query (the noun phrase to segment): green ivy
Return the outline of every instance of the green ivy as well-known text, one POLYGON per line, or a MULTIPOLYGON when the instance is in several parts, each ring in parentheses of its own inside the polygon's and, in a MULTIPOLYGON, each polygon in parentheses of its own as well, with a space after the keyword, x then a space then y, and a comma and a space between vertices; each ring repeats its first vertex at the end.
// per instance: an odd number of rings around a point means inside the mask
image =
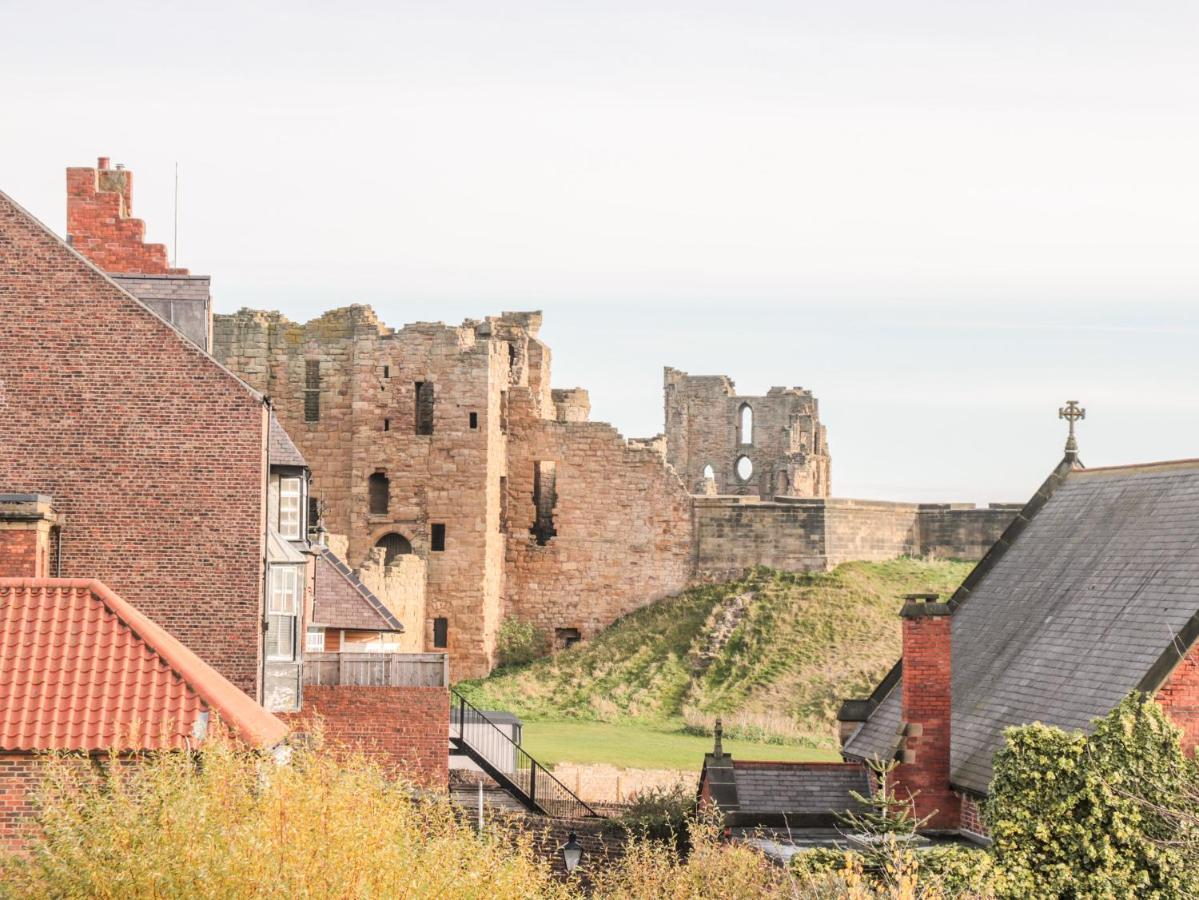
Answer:
POLYGON ((999 874, 999 895, 1024 898, 1172 898, 1199 893, 1199 876, 1173 843, 1178 827, 1175 813, 1188 805, 1188 784, 1196 775, 1195 765, 1182 753, 1179 729, 1172 724, 1155 701, 1133 693, 1105 718, 1097 720, 1091 736, 1038 724, 1006 729, 1004 745, 996 755, 990 799, 985 808, 999 874))
POLYGON ((548 643, 544 633, 531 622, 520 619, 514 616, 508 616, 503 620, 498 634, 497 645, 498 663, 500 667, 508 667, 525 665, 544 655, 548 649, 548 643))

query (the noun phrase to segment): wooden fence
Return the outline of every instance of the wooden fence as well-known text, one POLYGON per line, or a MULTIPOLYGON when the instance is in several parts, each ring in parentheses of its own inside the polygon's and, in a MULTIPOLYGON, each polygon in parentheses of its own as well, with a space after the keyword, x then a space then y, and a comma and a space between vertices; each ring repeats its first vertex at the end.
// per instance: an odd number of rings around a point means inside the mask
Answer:
POLYGON ((341 653, 305 653, 303 670, 305 685, 421 687, 449 687, 448 654, 440 653, 395 653, 345 652, 341 653))

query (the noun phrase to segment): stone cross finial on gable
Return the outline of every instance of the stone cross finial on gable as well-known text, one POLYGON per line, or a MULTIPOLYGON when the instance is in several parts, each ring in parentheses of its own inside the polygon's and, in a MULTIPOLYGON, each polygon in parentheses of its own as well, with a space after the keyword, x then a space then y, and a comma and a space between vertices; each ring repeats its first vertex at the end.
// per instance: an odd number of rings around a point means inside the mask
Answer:
POLYGON ((1077 456, 1078 448, 1075 433, 1075 422, 1085 419, 1086 410, 1078 405, 1078 401, 1068 400, 1065 407, 1059 409, 1059 418, 1068 420, 1069 431, 1065 449, 1067 456, 1073 457, 1077 456))
POLYGON ((715 741, 713 755, 716 758, 723 757, 722 738, 723 731, 721 718, 717 718, 715 722, 714 731, 715 741))

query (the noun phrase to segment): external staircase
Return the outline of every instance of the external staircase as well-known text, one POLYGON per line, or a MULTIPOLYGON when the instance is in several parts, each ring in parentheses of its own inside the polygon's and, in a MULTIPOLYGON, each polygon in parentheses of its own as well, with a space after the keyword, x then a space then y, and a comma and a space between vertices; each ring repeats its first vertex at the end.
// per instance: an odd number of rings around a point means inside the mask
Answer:
POLYGON ((603 817, 562 784, 546 768, 527 753, 505 732, 455 690, 451 689, 450 752, 466 756, 528 811, 555 818, 603 817))

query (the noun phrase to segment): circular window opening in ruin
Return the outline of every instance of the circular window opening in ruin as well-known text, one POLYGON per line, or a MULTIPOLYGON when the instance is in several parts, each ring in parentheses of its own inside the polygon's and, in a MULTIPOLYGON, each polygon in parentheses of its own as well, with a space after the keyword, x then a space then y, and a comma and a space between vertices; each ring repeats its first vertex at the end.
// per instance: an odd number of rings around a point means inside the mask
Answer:
POLYGON ((736 474, 740 481, 744 482, 748 482, 753 473, 753 464, 747 456, 740 456, 737 461, 735 467, 736 474))
POLYGON ((412 545, 403 535, 396 533, 388 533, 378 540, 375 546, 384 549, 384 565, 389 565, 399 556, 413 553, 412 545))

